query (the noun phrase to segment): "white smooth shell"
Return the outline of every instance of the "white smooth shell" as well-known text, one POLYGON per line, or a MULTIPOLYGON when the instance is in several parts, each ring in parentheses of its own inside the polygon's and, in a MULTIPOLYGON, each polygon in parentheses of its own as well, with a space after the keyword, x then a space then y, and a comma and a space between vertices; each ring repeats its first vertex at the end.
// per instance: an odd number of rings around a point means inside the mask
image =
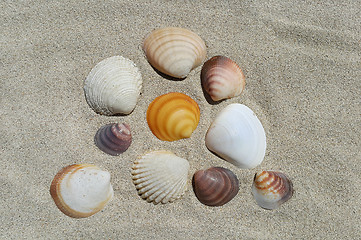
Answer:
POLYGON ((93 68, 87 77, 84 84, 84 91, 87 102, 92 109, 96 112, 104 115, 127 114, 131 113, 135 107, 141 91, 142 83, 142 79, 140 71, 132 61, 121 56, 113 56, 102 61, 93 68))
POLYGON ((264 129, 261 123, 251 109, 244 105, 236 103, 235 104, 231 104, 226 107, 218 114, 206 133, 205 141, 207 148, 229 162, 241 168, 247 169, 256 167, 258 165, 263 161, 266 149, 266 137, 264 129))
POLYGON ((169 151, 161 150, 159 151, 154 151, 146 154, 141 158, 135 161, 133 165, 132 176, 133 174, 133 181, 139 194, 144 199, 155 204, 172 202, 177 199, 180 198, 186 189, 189 169, 189 164, 187 160, 179 157, 169 151))
POLYGON ((50 192, 56 204, 61 211, 67 215, 74 218, 87 217, 94 214, 104 208, 104 207, 113 197, 114 193, 110 181, 110 173, 106 171, 103 171, 94 165, 86 164, 78 164, 69 166, 61 170, 55 177, 52 183, 50 192))

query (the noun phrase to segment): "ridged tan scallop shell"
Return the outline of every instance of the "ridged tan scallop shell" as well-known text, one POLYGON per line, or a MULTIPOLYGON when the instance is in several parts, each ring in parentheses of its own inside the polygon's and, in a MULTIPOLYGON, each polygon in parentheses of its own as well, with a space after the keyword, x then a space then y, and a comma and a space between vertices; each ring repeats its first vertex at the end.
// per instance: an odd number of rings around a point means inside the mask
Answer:
POLYGON ((286 175, 280 172, 270 171, 260 171, 255 174, 254 181, 252 187, 252 193, 256 201, 259 206, 265 209, 269 209, 269 210, 278 208, 281 204, 285 202, 291 198, 293 194, 293 184, 286 175))
POLYGON ((226 57, 222 56, 215 56, 205 62, 202 68, 201 74, 201 78, 202 84, 205 90, 210 96, 214 101, 231 98, 240 95, 243 90, 245 86, 245 77, 242 71, 238 65, 232 60, 226 57))
POLYGON ((144 199, 155 204, 172 202, 177 199, 180 198, 186 189, 189 168, 189 164, 187 160, 179 157, 169 151, 162 150, 158 151, 154 151, 146 154, 141 158, 135 161, 133 165, 132 175, 133 181, 140 196, 144 199))
POLYGON ((196 196, 200 202, 206 205, 211 206, 221 206, 227 203, 233 199, 237 194, 239 190, 239 182, 236 175, 230 170, 225 168, 219 167, 213 167, 206 170, 200 170, 195 173, 192 180, 193 189, 196 196))
POLYGON ((95 112, 105 115, 128 114, 132 112, 135 107, 140 94, 140 92, 142 85, 142 80, 140 72, 134 63, 130 60, 121 56, 113 56, 102 61, 93 68, 85 80, 84 87, 85 96, 88 104, 95 112))
POLYGON ((159 71, 170 76, 177 78, 185 78, 191 70, 202 64, 206 57, 206 46, 203 40, 196 34, 188 29, 173 27, 166 27, 168 28, 163 28, 152 31, 146 38, 143 43, 143 49, 150 64, 159 71))
POLYGON ((112 123, 103 126, 98 130, 94 138, 96 146, 101 150, 106 153, 111 155, 116 156, 126 151, 130 145, 132 141, 132 137, 129 125, 125 123, 119 124, 121 123, 112 123))
POLYGON ((241 104, 234 103, 227 106, 218 114, 206 133, 205 141, 207 148, 229 162, 241 168, 247 168, 245 169, 253 168, 260 164, 264 159, 266 148, 266 137, 264 129, 261 123, 253 111, 246 106, 241 104))
POLYGON ((197 126, 200 118, 200 110, 198 104, 191 98, 185 94, 173 92, 159 96, 149 105, 147 112, 147 121, 150 129, 156 137, 161 140, 168 141, 173 141, 178 140, 184 138, 189 138, 197 126))
POLYGON ((71 165, 64 168, 59 171, 54 178, 51 184, 50 193, 57 207, 66 215, 75 218, 81 218, 88 217, 103 209, 108 202, 113 198, 113 189, 110 182, 110 175, 108 171, 103 171, 94 165, 88 164, 74 164, 76 165, 71 165))

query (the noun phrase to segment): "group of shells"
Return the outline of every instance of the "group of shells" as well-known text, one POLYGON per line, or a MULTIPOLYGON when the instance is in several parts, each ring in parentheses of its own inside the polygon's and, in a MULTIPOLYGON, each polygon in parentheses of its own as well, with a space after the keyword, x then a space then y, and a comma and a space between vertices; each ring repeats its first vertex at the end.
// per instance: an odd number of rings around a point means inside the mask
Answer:
MULTIPOLYGON (((245 76, 235 61, 223 56, 215 56, 206 61, 206 44, 196 33, 182 28, 168 27, 152 31, 143 41, 143 50, 149 63, 159 72, 175 78, 186 78, 190 71, 204 63, 201 72, 201 83, 204 90, 214 102, 239 96, 245 87, 245 76)), ((260 121, 251 109, 239 103, 232 103, 221 110, 215 118, 206 133, 205 146, 217 156, 243 169, 250 169, 260 165, 265 156, 266 146, 266 137, 264 129, 260 121)), ((84 83, 84 92, 87 103, 95 112, 104 115, 128 115, 135 109, 142 87, 142 76, 134 62, 121 56, 114 56, 101 61, 91 70, 84 83)), ((90 164, 75 164, 63 168, 56 175, 51 184, 50 192, 58 208, 66 215, 76 218, 88 217, 103 209, 113 196, 110 173, 90 164)), ((146 153, 134 161, 131 172, 133 182, 140 197, 155 204, 172 202, 180 198, 187 189, 190 165, 188 161, 167 150, 160 150, 146 153)), ((197 127, 200 117, 200 110, 197 102, 183 93, 171 92, 155 98, 148 107, 146 117, 149 128, 158 139, 165 141, 174 141, 191 137, 192 133, 197 127)), ((231 170, 221 167, 212 167, 208 169, 196 171, 192 178, 192 186, 195 195, 200 202, 208 206, 221 206, 232 200, 239 192, 239 182, 236 175, 231 170)), ((275 209, 292 197, 293 191, 292 183, 284 173, 273 171, 260 171, 255 174, 251 191, 257 204, 264 209, 275 209)), ((95 134, 94 141, 97 147, 105 153, 116 156, 126 151, 131 144, 132 139, 130 126, 125 123, 111 123, 101 127, 95 134)))

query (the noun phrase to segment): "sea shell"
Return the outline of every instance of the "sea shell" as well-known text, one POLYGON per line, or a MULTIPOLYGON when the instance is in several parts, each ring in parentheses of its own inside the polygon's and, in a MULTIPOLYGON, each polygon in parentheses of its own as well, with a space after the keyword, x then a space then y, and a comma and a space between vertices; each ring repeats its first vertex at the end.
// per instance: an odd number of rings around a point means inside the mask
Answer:
POLYGON ((103 209, 108 202, 113 198, 113 189, 110 182, 110 176, 109 172, 100 170, 97 166, 89 164, 74 164, 76 165, 71 165, 64 168, 59 171, 54 178, 51 184, 50 193, 57 207, 65 214, 74 218, 81 218, 88 217, 103 209))
POLYGON ((230 170, 225 168, 219 167, 213 167, 206 170, 200 170, 195 173, 192 180, 193 188, 195 194, 199 201, 204 204, 210 206, 221 206, 225 204, 234 198, 237 194, 239 190, 239 182, 235 174, 230 170))
POLYGON ((178 140, 184 138, 189 138, 197 126, 200 118, 200 110, 197 103, 193 99, 186 95, 181 93, 172 92, 167 94, 162 95, 153 100, 153 101, 149 106, 147 112, 147 121, 150 129, 156 137, 161 140, 168 141, 173 141, 178 140))
POLYGON ((208 149, 229 162, 241 168, 247 168, 245 169, 253 168, 260 164, 264 159, 266 147, 266 137, 265 132, 261 123, 251 109, 244 105, 236 103, 227 106, 218 114, 206 133, 205 141, 208 149))
POLYGON ((132 112, 135 107, 140 94, 140 92, 142 85, 142 78, 140 72, 134 63, 130 60, 121 56, 113 56, 102 61, 93 68, 87 77, 84 84, 84 91, 87 102, 92 109, 96 112, 105 115, 128 114, 132 112))
POLYGON ((206 46, 203 40, 198 35, 191 31, 186 29, 174 27, 166 27, 168 28, 163 28, 152 31, 146 38, 143 43, 143 49, 150 64, 159 71, 167 75, 177 78, 185 78, 191 70, 202 64, 206 57, 206 46))
POLYGON ((134 162, 132 171, 133 181, 139 194, 144 199, 155 204, 172 202, 177 199, 180 198, 186 189, 189 168, 189 164, 187 160, 179 157, 169 151, 162 150, 158 151, 154 151, 146 154, 134 162))
POLYGON ((281 204, 285 202, 291 198, 293 194, 293 184, 286 175, 280 172, 270 171, 260 171, 255 174, 254 181, 252 187, 252 193, 256 201, 259 206, 265 209, 269 209, 269 210, 278 208, 281 204))
POLYGON ((118 123, 112 123, 103 126, 98 130, 94 138, 95 142, 99 149, 106 153, 111 155, 116 156, 126 151, 130 145, 132 141, 132 137, 129 125, 125 123, 120 124, 118 123))
POLYGON ((214 101, 231 98, 240 95, 243 90, 245 86, 245 77, 242 71, 235 61, 223 56, 215 56, 205 62, 202 68, 201 75, 201 81, 204 89, 210 96, 214 101))

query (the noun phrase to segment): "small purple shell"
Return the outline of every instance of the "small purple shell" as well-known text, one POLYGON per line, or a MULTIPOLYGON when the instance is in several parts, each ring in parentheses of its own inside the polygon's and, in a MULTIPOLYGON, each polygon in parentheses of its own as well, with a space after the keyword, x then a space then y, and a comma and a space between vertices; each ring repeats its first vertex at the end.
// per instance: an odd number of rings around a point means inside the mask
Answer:
POLYGON ((116 156, 126 151, 132 142, 132 138, 130 128, 128 124, 124 123, 121 124, 117 123, 112 123, 103 126, 98 130, 94 138, 96 146, 101 150, 106 153, 111 155, 116 156))

